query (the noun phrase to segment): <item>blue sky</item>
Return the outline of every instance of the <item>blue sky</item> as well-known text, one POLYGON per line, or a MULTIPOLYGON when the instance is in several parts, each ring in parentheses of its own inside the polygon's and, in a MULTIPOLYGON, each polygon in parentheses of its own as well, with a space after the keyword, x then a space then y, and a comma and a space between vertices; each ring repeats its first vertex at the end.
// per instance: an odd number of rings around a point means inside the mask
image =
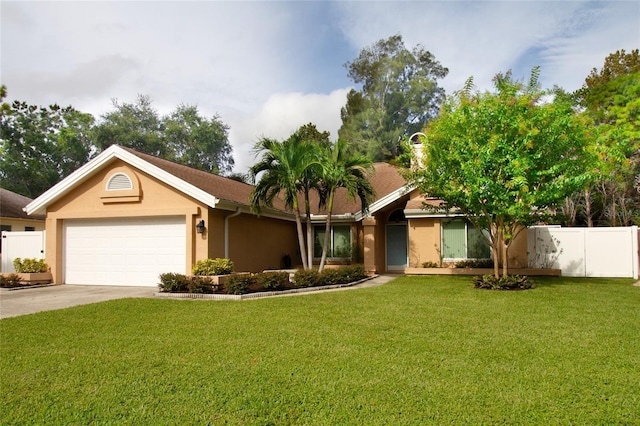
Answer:
POLYGON ((234 148, 236 171, 243 172, 255 161, 249 150, 261 136, 284 138, 304 123, 313 122, 336 137, 340 122, 340 112, 352 83, 343 64, 356 58, 361 49, 399 32, 409 49, 420 43, 451 71, 440 83, 449 94, 460 88, 471 75, 479 89, 489 89, 492 76, 511 69, 516 77, 525 79, 534 64, 542 67, 541 81, 544 88, 559 85, 570 91, 579 88, 592 68, 601 67, 607 55, 619 49, 631 50, 640 47, 640 1, 589 2, 585 1, 526 2, 398 1, 272 1, 250 2, 197 1, 31 2, 0 2, 1 82, 7 86, 10 100, 19 99, 35 104, 66 104, 98 116, 112 109, 112 99, 131 103, 138 93, 148 95, 160 113, 167 113, 181 103, 197 105, 204 116, 217 115, 230 126, 229 140, 234 148))

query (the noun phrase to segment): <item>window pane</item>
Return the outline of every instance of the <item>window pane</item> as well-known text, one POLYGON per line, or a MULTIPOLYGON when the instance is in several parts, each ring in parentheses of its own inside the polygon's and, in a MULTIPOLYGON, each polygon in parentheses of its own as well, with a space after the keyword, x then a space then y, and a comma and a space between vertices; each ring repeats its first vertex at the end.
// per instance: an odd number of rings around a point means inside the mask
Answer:
POLYGON ((350 226, 334 226, 333 229, 333 250, 332 257, 349 258, 351 255, 351 243, 350 226))
POLYGON ((443 258, 460 259, 466 258, 465 241, 465 222, 460 220, 456 220, 443 223, 443 241, 442 254, 443 258))
POLYGON ((481 231, 469 224, 468 229, 468 258, 479 259, 487 259, 491 257, 490 253, 491 253, 489 244, 487 239, 482 235, 487 231, 481 231))
MULTIPOLYGON (((319 259, 322 255, 322 246, 324 242, 325 231, 325 227, 314 227, 314 257, 319 259)), ((332 255, 329 252, 327 255, 328 256, 332 255)))

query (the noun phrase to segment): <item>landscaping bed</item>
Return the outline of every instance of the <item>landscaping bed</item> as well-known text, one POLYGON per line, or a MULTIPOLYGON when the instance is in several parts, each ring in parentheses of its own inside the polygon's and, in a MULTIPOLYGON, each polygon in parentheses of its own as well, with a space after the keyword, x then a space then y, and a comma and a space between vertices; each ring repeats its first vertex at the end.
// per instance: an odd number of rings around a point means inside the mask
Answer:
MULTIPOLYGON (((234 273, 221 276, 197 275, 187 276, 182 274, 170 273, 160 274, 159 295, 165 297, 188 298, 235 299, 252 298, 307 291, 314 288, 333 288, 353 284, 367 278, 363 265, 348 265, 337 268, 324 269, 321 273, 316 270, 298 270, 294 273, 287 271, 267 271, 259 273, 234 273)), ((193 271, 201 271, 198 267, 193 271)))

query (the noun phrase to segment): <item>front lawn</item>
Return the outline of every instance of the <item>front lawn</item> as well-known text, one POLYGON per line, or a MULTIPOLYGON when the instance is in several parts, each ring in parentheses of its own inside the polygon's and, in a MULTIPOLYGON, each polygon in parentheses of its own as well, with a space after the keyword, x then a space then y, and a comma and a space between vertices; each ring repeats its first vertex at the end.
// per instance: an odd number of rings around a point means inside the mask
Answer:
POLYGON ((315 425, 464 424, 640 424, 640 287, 631 286, 632 280, 539 278, 535 290, 503 292, 473 289, 470 277, 403 277, 381 287, 240 302, 140 299, 120 300, 0 320, 0 424, 311 424, 315 425))

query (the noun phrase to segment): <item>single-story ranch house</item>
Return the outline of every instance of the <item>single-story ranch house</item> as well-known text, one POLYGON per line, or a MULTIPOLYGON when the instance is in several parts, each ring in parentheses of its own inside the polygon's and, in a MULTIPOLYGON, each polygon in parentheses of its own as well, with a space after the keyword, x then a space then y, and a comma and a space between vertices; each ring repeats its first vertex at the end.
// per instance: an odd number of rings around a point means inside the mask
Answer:
MULTIPOLYGON (((189 273, 194 263, 200 259, 226 257, 234 262, 236 270, 252 272, 301 265, 294 217, 278 199, 272 208, 263 209, 259 215, 250 211, 248 199, 253 186, 118 146, 113 145, 26 206, 28 215, 46 215, 46 260, 52 270, 54 282, 59 284, 131 285, 156 286, 160 272, 189 273)), ((377 195, 366 213, 361 210, 358 202, 348 200, 342 192, 336 199, 331 233, 330 262, 334 264, 363 263, 368 272, 402 271, 408 267, 420 267, 423 263, 474 258, 488 258, 491 254, 477 232, 463 218, 431 214, 422 209, 423 203, 437 201, 425 199, 417 190, 410 188, 394 166, 377 162, 371 181, 377 195)), ((510 252, 510 266, 526 267, 526 232, 524 237, 514 243, 510 252)), ((312 218, 316 242, 324 232, 326 214, 315 205, 312 218)), ((315 243, 314 257, 319 261, 320 245, 315 243)))

